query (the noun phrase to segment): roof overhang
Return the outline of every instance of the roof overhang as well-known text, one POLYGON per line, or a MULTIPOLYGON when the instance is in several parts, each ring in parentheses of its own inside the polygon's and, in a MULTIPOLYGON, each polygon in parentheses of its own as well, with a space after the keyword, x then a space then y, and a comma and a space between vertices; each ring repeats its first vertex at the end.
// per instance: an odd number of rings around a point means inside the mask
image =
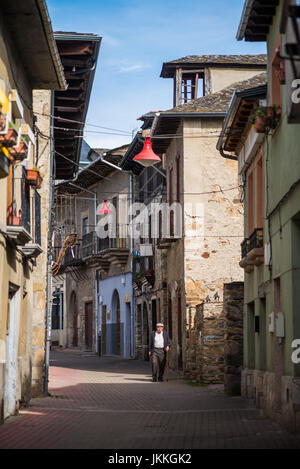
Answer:
POLYGON ((279 0, 245 0, 244 6, 236 38, 239 40, 245 39, 245 41, 258 42, 262 42, 266 41, 270 26, 276 13, 276 9, 279 4, 279 0))
POLYGON ((73 195, 78 194, 102 180, 106 180, 110 179, 108 176, 116 171, 116 170, 106 163, 103 160, 118 166, 128 147, 128 145, 123 145, 123 146, 110 150, 100 156, 86 167, 79 172, 74 179, 67 181, 63 181, 55 186, 56 194, 60 195, 64 194, 73 195))
POLYGON ((51 24, 45 0, 28 0, 24 1, 16 0, 1 2, 0 9, 4 24, 11 37, 16 48, 31 87, 35 89, 62 90, 66 88, 66 83, 62 66, 54 38, 51 24))
MULTIPOLYGON (((217 148, 220 152, 227 151, 233 154, 237 155, 237 150, 241 142, 242 137, 250 126, 249 121, 249 117, 252 112, 254 107, 258 100, 266 98, 267 92, 267 85, 262 86, 234 93, 226 116, 223 125, 221 133, 217 143, 217 148)), ((221 153, 223 157, 226 155, 221 153)), ((228 155, 229 159, 232 155, 228 155)))
POLYGON ((182 62, 163 62, 160 78, 173 78, 175 73, 176 69, 184 69, 184 72, 189 73, 189 71, 193 72, 198 71, 203 78, 204 75, 204 70, 208 68, 230 68, 234 67, 236 69, 265 69, 266 65, 262 63, 247 63, 229 62, 195 62, 197 61, 189 62, 184 61, 182 62))
POLYGON ((89 103, 91 91, 95 73, 101 41, 101 37, 94 34, 84 34, 76 33, 56 32, 54 35, 61 60, 63 65, 68 86, 67 90, 55 92, 54 99, 54 115, 56 116, 54 120, 54 131, 56 172, 55 179, 72 179, 77 169, 81 150, 83 131, 89 103))
POLYGON ((138 175, 143 171, 144 167, 140 164, 132 160, 136 155, 142 151, 144 144, 145 140, 141 133, 137 133, 128 148, 120 163, 120 167, 126 171, 131 171, 133 174, 138 175))
POLYGON ((215 118, 221 119, 225 117, 226 113, 222 112, 217 113, 215 112, 191 112, 187 113, 183 112, 165 112, 160 114, 157 120, 154 131, 153 130, 152 144, 154 152, 158 154, 162 154, 165 153, 171 142, 173 137, 177 134, 183 119, 215 118))

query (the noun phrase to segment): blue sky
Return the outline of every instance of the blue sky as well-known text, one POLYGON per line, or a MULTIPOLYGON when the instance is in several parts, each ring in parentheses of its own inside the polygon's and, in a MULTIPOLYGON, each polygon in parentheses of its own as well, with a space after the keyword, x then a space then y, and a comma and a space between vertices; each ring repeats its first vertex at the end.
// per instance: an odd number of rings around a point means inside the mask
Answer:
MULTIPOLYGON (((265 52, 265 44, 238 42, 235 38, 243 6, 245 0, 153 0, 149 2, 138 0, 46 0, 54 30, 100 34, 103 38, 86 122, 131 132, 140 125, 137 117, 151 110, 168 109, 172 107, 172 80, 159 78, 163 62, 189 55, 214 54, 252 54, 265 52)), ((130 138, 114 135, 93 134, 88 132, 86 141, 93 147, 111 148, 130 142, 130 138)), ((88 130, 97 130, 88 126, 88 130)))

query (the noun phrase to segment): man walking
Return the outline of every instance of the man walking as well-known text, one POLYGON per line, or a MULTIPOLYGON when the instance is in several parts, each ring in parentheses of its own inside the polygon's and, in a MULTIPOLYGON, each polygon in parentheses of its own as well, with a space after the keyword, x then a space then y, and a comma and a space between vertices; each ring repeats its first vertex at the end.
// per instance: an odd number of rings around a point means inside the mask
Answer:
POLYGON ((151 357, 152 365, 152 381, 155 382, 159 381, 162 382, 165 368, 166 360, 166 355, 170 348, 170 339, 168 333, 164 328, 164 324, 160 323, 156 323, 156 331, 153 331, 151 335, 149 356, 151 357))

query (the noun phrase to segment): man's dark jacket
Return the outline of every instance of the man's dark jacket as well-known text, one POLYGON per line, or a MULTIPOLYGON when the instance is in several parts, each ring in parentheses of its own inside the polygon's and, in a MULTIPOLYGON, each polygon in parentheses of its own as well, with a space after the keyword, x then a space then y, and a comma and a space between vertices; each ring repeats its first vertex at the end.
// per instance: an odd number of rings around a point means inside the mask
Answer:
MULTIPOLYGON (((168 346, 169 348, 171 344, 170 339, 168 332, 164 329, 162 332, 164 340, 164 349, 168 346)), ((154 343, 155 335, 157 331, 153 331, 151 334, 150 343, 150 350, 151 352, 154 351, 154 343)))

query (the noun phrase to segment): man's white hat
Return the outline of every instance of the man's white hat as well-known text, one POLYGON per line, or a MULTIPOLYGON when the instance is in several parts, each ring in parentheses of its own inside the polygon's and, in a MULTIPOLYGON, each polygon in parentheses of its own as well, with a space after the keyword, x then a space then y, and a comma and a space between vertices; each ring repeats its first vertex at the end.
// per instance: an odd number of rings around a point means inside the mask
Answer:
POLYGON ((164 327, 164 324, 162 323, 158 323, 157 322, 156 327, 164 327))

